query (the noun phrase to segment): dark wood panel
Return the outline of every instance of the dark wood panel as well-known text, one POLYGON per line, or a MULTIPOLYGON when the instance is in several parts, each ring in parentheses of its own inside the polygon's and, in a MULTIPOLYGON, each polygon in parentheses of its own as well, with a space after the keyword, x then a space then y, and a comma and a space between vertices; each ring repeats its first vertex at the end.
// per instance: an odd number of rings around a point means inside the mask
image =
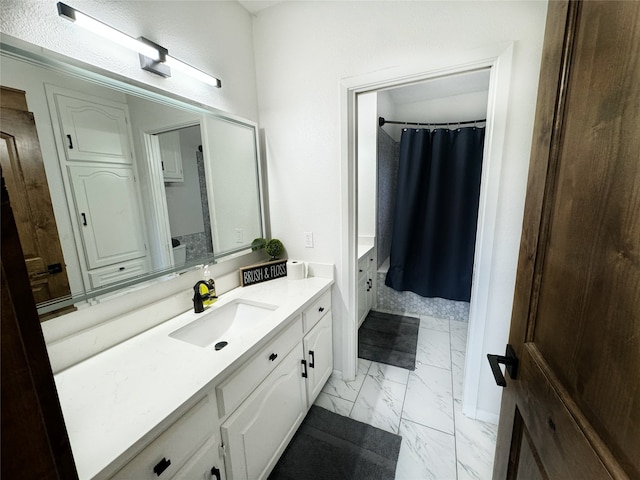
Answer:
POLYGON ((640 478, 640 409, 640 129, 640 2, 571 2, 564 14, 560 3, 550 1, 526 204, 510 337, 521 362, 517 379, 508 378, 503 398, 493 478, 535 478, 541 469, 551 478, 583 479, 618 478, 640 478))
POLYGON ((536 345, 597 433, 606 441, 631 475, 640 477, 640 415, 637 408, 640 389, 640 222, 637 215, 640 210, 640 57, 640 2, 635 2, 586 2, 583 6, 573 70, 580 73, 572 76, 569 84, 567 107, 571 114, 566 119, 552 215, 552 227, 549 237, 535 330, 536 345), (619 11, 611 16, 611 7, 619 11))
POLYGON ((526 431, 522 438, 518 466, 517 477, 530 480, 549 480, 549 478, 545 471, 537 454, 532 444, 529 434, 526 431))
POLYGON ((1 441, 2 445, 0 465, 2 478, 13 479, 28 479, 32 478, 69 480, 78 479, 46 349, 32 294, 18 234, 2 177, 1 246, 1 274, 0 285, 2 290, 1 319, 1 410, 1 441))
MULTIPOLYGON (((549 2, 548 8, 539 82, 539 86, 529 172, 521 243, 519 255, 509 342, 515 349, 518 355, 522 355, 523 343, 528 340, 529 309, 534 288, 534 270, 538 256, 538 242, 549 169, 554 170, 557 159, 553 140, 559 135, 562 121, 558 106, 562 106, 566 92, 564 86, 568 72, 573 33, 567 25, 575 22, 579 5, 565 1, 549 2)), ((509 387, 502 396, 501 413, 494 466, 494 478, 503 479, 517 474, 522 430, 516 408, 517 386, 508 379, 509 387)))

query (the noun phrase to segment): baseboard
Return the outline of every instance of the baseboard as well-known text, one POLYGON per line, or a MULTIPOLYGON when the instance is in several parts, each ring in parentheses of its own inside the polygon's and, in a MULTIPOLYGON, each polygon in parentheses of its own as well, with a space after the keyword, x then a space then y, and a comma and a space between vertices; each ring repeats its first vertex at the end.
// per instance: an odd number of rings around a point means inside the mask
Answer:
POLYGON ((476 410, 476 420, 478 420, 496 425, 498 425, 499 419, 499 415, 494 413, 481 410, 476 410))

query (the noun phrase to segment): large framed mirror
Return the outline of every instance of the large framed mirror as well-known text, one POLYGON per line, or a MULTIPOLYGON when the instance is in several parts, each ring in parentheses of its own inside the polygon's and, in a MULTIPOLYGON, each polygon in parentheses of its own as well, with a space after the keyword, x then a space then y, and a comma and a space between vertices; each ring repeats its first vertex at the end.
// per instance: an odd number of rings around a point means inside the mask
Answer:
POLYGON ((32 280, 32 289, 43 320, 155 279, 169 278, 176 273, 250 252, 253 239, 266 236, 257 125, 253 122, 144 87, 71 62, 3 34, 0 46, 3 99, 17 97, 16 103, 3 102, 1 164, 14 208, 22 209, 20 215, 25 243, 25 256, 32 280), (63 258, 55 259, 55 251, 63 258))

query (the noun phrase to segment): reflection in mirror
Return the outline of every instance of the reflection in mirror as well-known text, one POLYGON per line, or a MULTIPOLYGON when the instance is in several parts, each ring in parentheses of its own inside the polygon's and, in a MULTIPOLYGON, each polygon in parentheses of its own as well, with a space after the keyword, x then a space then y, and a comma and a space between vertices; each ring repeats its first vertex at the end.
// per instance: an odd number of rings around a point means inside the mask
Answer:
POLYGON ((150 156, 159 151, 162 168, 171 240, 172 244, 173 264, 177 266, 183 265, 188 261, 197 260, 213 255, 213 248, 208 196, 206 188, 206 179, 200 125, 191 126, 154 134, 159 150, 152 149, 150 156), (187 216, 184 212, 191 212, 187 216))
MULTIPOLYGON (((46 222, 64 257, 56 261, 34 255, 26 261, 37 278, 66 276, 67 290, 57 294, 36 296, 42 319, 91 303, 126 288, 159 278, 168 278, 176 272, 249 251, 252 239, 264 236, 264 230, 256 124, 230 115, 193 105, 70 66, 14 46, 4 38, 1 46, 2 86, 24 92, 25 110, 31 111, 35 137, 30 142, 38 148, 42 155, 29 157, 30 169, 35 165, 43 172, 40 183, 50 190, 28 188, 30 180, 23 177, 22 187, 14 186, 14 198, 21 187, 28 204, 42 205, 41 195, 52 205, 56 224, 39 218, 31 219, 31 233, 20 234, 25 240, 46 222)), ((2 149, 3 177, 22 171, 17 159, 26 159, 24 153, 11 155, 8 147, 2 149)), ((3 138, 17 138, 12 133, 5 135, 8 122, 2 121, 3 138)))

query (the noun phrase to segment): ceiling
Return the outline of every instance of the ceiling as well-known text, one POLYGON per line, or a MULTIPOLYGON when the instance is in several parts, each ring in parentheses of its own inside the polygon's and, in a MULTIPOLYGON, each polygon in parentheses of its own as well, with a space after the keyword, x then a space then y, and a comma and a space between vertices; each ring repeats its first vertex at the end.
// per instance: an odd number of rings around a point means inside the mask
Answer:
POLYGON ((238 0, 241 5, 252 14, 255 14, 262 10, 272 6, 276 4, 281 3, 282 0, 238 0))
POLYGON ((396 87, 386 91, 392 103, 397 104, 413 103, 427 100, 431 100, 441 98, 488 90, 489 84, 490 68, 481 70, 431 79, 418 83, 402 87, 396 87))

